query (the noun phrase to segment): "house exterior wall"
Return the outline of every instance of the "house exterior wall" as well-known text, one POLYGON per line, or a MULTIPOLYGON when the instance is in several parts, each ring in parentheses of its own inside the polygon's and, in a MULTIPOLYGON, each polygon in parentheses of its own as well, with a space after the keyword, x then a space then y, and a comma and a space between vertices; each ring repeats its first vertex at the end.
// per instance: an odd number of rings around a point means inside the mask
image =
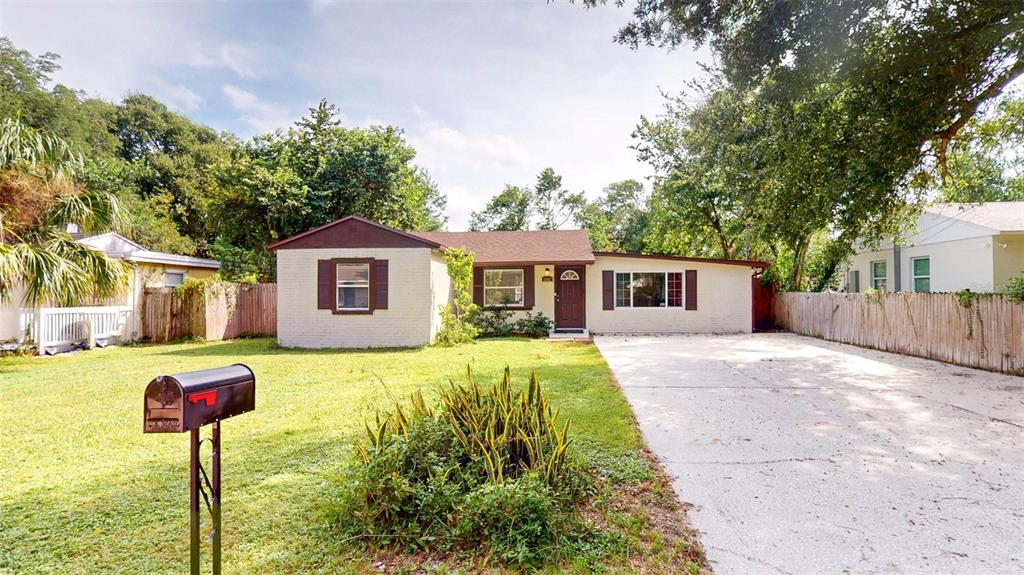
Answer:
POLYGON ((432 291, 433 279, 438 279, 438 267, 429 247, 413 248, 361 248, 281 249, 277 251, 278 305, 278 343, 285 347, 330 348, 403 347, 421 346, 429 343, 437 325, 433 317, 438 312, 435 306, 438 302, 432 291), (317 308, 317 260, 349 257, 387 259, 389 263, 388 309, 377 309, 371 314, 335 314, 328 310, 317 308))
POLYGON ((977 292, 992 292, 994 288, 992 237, 988 236, 921 245, 911 246, 901 248, 902 270, 902 286, 904 291, 913 291, 912 269, 911 262, 914 258, 926 256, 930 258, 931 292, 951 292, 967 289, 977 292))
POLYGON ((25 294, 24 289, 20 287, 16 287, 13 291, 11 299, 7 302, 0 305, 0 342, 17 338, 19 334, 20 312, 21 304, 25 294))
MULTIPOLYGON (((851 292, 857 291, 862 292, 872 287, 871 268, 871 263, 877 261, 886 261, 886 271, 887 291, 895 291, 895 271, 893 250, 889 248, 860 253, 853 256, 848 260, 847 269, 841 280, 842 291, 851 292), (854 290, 855 286, 850 285, 850 271, 858 271, 859 279, 859 288, 854 290)), ((902 284, 903 290, 908 289, 905 280, 902 284)), ((906 266, 905 260, 901 265, 906 266)))
POLYGON ((1024 276, 1024 235, 1004 234, 993 238, 993 258, 995 291, 1003 291, 1008 280, 1015 277, 1024 276))
POLYGON ((587 267, 586 290, 586 323, 590 332, 598 334, 607 333, 633 333, 637 334, 678 333, 748 333, 752 331, 752 309, 751 268, 737 265, 624 257, 596 256, 595 264, 587 267), (697 270, 697 310, 686 310, 682 307, 603 309, 603 272, 607 270, 618 272, 682 272, 689 270, 697 270))
POLYGON ((534 273, 535 288, 535 297, 532 313, 542 313, 549 318, 554 320, 554 307, 555 285, 556 280, 554 264, 547 264, 543 265, 536 265, 534 273), (552 280, 547 282, 543 280, 545 269, 549 269, 552 280))
MULTIPOLYGON (((995 290, 994 273, 993 236, 983 236, 926 244, 904 246, 900 248, 901 291, 913 291, 912 260, 921 257, 928 257, 930 261, 930 292, 951 292, 967 289, 977 292, 991 292, 995 290)), ((871 287, 871 262, 882 260, 887 262, 887 291, 895 291, 895 272, 893 252, 890 248, 881 250, 860 253, 848 259, 848 268, 841 281, 844 291, 851 291, 849 270, 857 270, 859 274, 860 292, 871 287)))
POLYGON ((432 252, 430 264, 431 308, 434 312, 430 314, 430 342, 442 327, 439 309, 452 301, 451 284, 443 254, 439 252, 432 252))

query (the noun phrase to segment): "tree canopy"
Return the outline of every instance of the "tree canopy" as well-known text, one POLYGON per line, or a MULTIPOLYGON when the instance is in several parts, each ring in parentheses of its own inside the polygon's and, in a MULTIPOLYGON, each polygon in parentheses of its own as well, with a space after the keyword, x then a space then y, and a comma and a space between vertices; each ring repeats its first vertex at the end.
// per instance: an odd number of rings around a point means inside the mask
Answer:
POLYGON ((73 223, 86 233, 119 228, 122 212, 115 196, 103 191, 83 189, 76 179, 83 168, 83 159, 62 139, 42 134, 12 119, 5 119, 0 125, 0 303, 8 303, 18 287, 25 290, 24 301, 29 304, 53 304, 71 305, 91 297, 103 297, 115 294, 127 284, 127 267, 123 261, 110 259, 74 241, 67 231, 67 225, 73 223))
MULTIPOLYGON (((162 101, 144 94, 133 94, 116 103, 94 98, 52 81, 52 74, 59 69, 59 56, 49 53, 35 56, 14 46, 8 38, 0 38, 0 117, 17 119, 18 129, 67 148, 68 158, 76 158, 73 198, 101 198, 120 207, 117 230, 153 250, 221 258, 222 272, 229 278, 272 280, 274 272, 266 244, 346 215, 361 215, 400 229, 438 229, 445 224, 445 199, 425 170, 415 164, 415 152, 397 127, 348 128, 340 125, 337 108, 324 100, 288 129, 243 141, 229 133, 220 133, 168 108, 162 101)), ((24 181, 24 172, 6 168, 8 190, 0 199, 0 210, 7 224, 4 246, 13 246, 18 228, 39 229, 44 213, 47 223, 58 221, 46 210, 73 201, 61 195, 36 194, 40 206, 29 206, 28 196, 14 194, 10 181, 24 181), (16 219, 31 217, 31 226, 16 219)), ((19 165, 44 166, 52 176, 67 163, 43 161, 26 163, 15 157, 2 159, 19 165)), ((96 216, 78 223, 85 228, 114 224, 96 216)), ((0 153, 15 154, 32 151, 4 141, 0 153)))
POLYGON ((583 192, 571 192, 562 186, 562 177, 550 167, 546 167, 538 175, 536 183, 533 187, 506 185, 503 191, 491 198, 482 210, 471 212, 469 226, 471 231, 526 230, 530 229, 549 230, 557 229, 575 220, 584 202, 583 192))
POLYGON ((936 185, 921 184, 931 175, 950 178, 950 146, 966 126, 1024 72, 1024 2, 976 0, 781 2, 774 0, 708 2, 701 0, 636 0, 632 19, 619 30, 616 40, 634 48, 645 45, 673 48, 688 42, 710 45, 716 57, 712 77, 691 109, 679 110, 678 101, 670 102, 666 119, 640 123, 640 150, 660 171, 654 198, 674 214, 696 212, 712 231, 728 229, 726 215, 737 215, 742 228, 727 234, 711 233, 723 251, 740 231, 751 250, 764 252, 786 272, 787 288, 805 288, 809 254, 814 251, 832 262, 814 267, 824 273, 834 269, 857 240, 870 242, 894 236, 936 185), (726 129, 708 130, 724 119, 726 129))

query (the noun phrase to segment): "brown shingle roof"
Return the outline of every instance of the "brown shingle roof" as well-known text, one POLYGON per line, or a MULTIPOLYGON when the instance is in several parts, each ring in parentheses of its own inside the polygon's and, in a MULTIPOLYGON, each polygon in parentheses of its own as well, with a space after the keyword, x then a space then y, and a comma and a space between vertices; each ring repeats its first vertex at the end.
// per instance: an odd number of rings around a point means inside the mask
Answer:
POLYGON ((411 234, 442 245, 446 247, 460 247, 475 253, 474 261, 478 264, 545 263, 594 263, 594 257, 587 233, 583 230, 542 230, 538 231, 445 232, 410 232, 411 234))

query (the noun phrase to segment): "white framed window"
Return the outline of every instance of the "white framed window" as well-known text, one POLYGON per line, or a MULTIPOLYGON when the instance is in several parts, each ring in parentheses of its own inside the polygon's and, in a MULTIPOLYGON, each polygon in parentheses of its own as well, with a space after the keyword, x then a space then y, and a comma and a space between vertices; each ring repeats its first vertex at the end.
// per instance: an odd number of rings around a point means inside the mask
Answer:
POLYGON ((503 305, 516 307, 524 305, 525 284, 525 275, 523 269, 484 269, 484 301, 484 306, 492 306, 503 305))
POLYGON ((879 261, 874 261, 870 263, 871 269, 871 285, 873 289, 881 291, 887 291, 887 263, 884 259, 879 261))
POLYGON ((340 311, 368 311, 370 307, 370 262, 338 262, 335 269, 336 277, 336 309, 340 311))
POLYGON ((681 307, 683 298, 683 274, 679 272, 617 272, 615 279, 615 308, 648 308, 681 307))
POLYGON ((930 257, 911 258, 912 283, 914 292, 918 292, 925 293, 930 292, 930 257))
POLYGON ((181 270, 169 270, 164 272, 164 285, 168 287, 178 286, 183 284, 186 276, 186 272, 181 270))

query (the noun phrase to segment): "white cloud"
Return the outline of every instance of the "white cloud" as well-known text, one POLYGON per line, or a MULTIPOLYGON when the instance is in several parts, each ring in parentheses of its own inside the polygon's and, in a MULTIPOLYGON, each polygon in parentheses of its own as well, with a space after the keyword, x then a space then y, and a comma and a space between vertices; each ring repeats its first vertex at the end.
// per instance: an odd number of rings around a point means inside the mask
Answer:
POLYGON ((243 120, 256 133, 270 132, 285 128, 292 122, 292 117, 286 107, 278 104, 265 102, 251 92, 230 84, 224 84, 221 89, 222 93, 234 109, 240 112, 243 120))
POLYGON ((414 145, 420 152, 420 161, 425 164, 445 162, 456 160, 462 164, 473 169, 520 168, 528 165, 529 155, 516 141, 509 137, 501 134, 470 136, 460 131, 439 123, 429 123, 424 126, 417 135, 412 138, 414 145))
POLYGON ((239 77, 245 79, 251 79, 265 77, 268 72, 261 66, 266 60, 260 49, 253 46, 233 43, 224 43, 211 50, 207 48, 197 50, 193 57, 194 64, 203 67, 214 67, 225 68, 231 71, 239 77), (212 56, 207 54, 212 51, 212 56))
POLYGON ((332 6, 337 4, 339 0, 310 0, 310 10, 313 15, 318 15, 332 6))
POLYGON ((189 111, 193 111, 199 108, 204 101, 203 97, 187 87, 179 84, 171 84, 157 77, 153 82, 157 91, 152 95, 166 102, 172 107, 179 110, 189 111))
POLYGON ((417 115, 425 121, 409 135, 409 142, 417 151, 416 163, 427 169, 438 184, 439 188, 448 198, 448 214, 452 230, 464 228, 471 210, 478 209, 487 198, 499 191, 502 183, 520 183, 519 175, 529 170, 531 158, 527 150, 513 138, 503 134, 466 133, 436 121, 428 120, 429 114, 417 105, 417 115))

